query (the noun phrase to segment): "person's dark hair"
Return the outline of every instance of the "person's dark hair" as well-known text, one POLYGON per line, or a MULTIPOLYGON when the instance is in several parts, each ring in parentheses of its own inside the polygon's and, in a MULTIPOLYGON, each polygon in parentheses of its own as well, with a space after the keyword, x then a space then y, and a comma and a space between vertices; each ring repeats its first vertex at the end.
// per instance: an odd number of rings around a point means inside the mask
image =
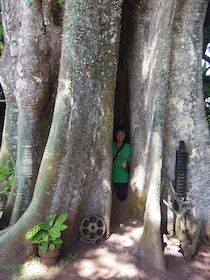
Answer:
POLYGON ((123 125, 119 125, 115 127, 114 130, 115 133, 121 131, 125 131, 123 132, 127 133, 127 130, 125 126, 123 125))

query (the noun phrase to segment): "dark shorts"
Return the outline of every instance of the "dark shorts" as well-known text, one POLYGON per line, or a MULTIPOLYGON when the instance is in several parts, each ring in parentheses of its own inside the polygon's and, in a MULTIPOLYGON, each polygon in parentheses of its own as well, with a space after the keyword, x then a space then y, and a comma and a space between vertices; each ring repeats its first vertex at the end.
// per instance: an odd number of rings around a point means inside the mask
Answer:
POLYGON ((126 199, 127 198, 128 184, 129 183, 113 183, 113 187, 116 195, 118 199, 118 200, 122 201, 126 199))

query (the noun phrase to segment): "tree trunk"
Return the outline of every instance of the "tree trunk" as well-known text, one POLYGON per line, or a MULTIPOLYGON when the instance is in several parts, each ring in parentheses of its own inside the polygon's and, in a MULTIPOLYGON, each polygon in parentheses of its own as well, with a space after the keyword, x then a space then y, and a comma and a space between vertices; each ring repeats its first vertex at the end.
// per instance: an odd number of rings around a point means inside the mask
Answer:
MULTIPOLYGON (((202 92, 202 77, 200 71, 202 48, 202 30, 207 5, 207 1, 200 1, 195 3, 191 1, 160 1, 156 2, 148 1, 125 1, 123 24, 122 28, 121 47, 122 52, 119 65, 119 80, 117 84, 123 83, 122 77, 127 80, 126 89, 124 89, 129 97, 130 125, 130 133, 132 152, 130 191, 128 206, 130 212, 144 217, 144 230, 140 241, 139 250, 140 256, 149 258, 152 263, 159 269, 164 269, 165 263, 163 256, 161 230, 161 198, 164 188, 168 193, 169 181, 175 181, 175 155, 180 140, 184 140, 191 148, 196 150, 195 156, 201 158, 203 168, 199 172, 207 172, 208 164, 207 156, 208 150, 205 155, 202 151, 209 141, 209 133, 204 114, 204 108, 202 92), (204 136, 201 141, 195 137, 199 134, 204 136), (195 18, 189 11, 197 12, 195 18), (192 136, 190 130, 194 131, 192 136)), ((189 155, 188 170, 188 199, 192 201, 192 193, 194 198, 199 196, 190 190, 192 185, 198 190, 204 189, 199 182, 193 182, 191 178, 195 178, 195 172, 192 176, 194 161, 188 148, 189 155)), ((206 182, 205 186, 209 184, 209 178, 202 173, 198 178, 205 178, 206 182)), ((199 208, 198 203, 193 203, 199 208)), ((205 207, 209 207, 206 202, 205 207)))
MULTIPOLYGON (((65 243, 66 247, 78 237, 77 229, 82 219, 88 215, 98 215, 102 217, 106 224, 107 235, 109 235, 109 228, 111 212, 111 185, 112 141, 112 130, 114 90, 120 29, 121 7, 121 1, 109 1, 97 5, 92 1, 84 2, 83 4, 72 1, 67 1, 65 7, 65 13, 63 29, 62 52, 60 67, 58 90, 51 129, 48 140, 39 170, 32 202, 23 216, 11 229, 2 236, 1 248, 9 246, 15 246, 20 261, 25 259, 31 253, 30 249, 23 252, 16 238, 20 231, 24 234, 32 225, 52 213, 62 212, 66 209, 69 213, 69 230, 66 234, 67 238, 65 243), (32 216, 35 208, 36 215, 32 216), (92 40, 88 40, 91 35, 92 40), (6 243, 7 235, 9 239, 6 243)), ((14 252, 5 257, 2 249, 2 263, 15 262, 14 252)), ((32 111, 30 117, 36 112, 34 104, 29 99, 28 108, 32 111)), ((29 148, 33 146, 30 141, 34 139, 36 133, 32 132, 30 138, 26 137, 23 141, 29 141, 29 148)), ((35 129, 35 125, 27 117, 28 129, 35 129)), ((28 169, 21 179, 27 184, 28 169)), ((34 90, 34 96, 39 105, 39 96, 35 96, 40 92, 34 90)), ((26 103, 21 98, 20 108, 26 103)), ((30 154, 25 148, 26 160, 30 154)), ((31 72, 38 66, 33 65, 31 72)), ((21 243, 27 243, 21 237, 21 243)), ((31 80, 29 75, 26 82, 31 80)), ((19 130, 20 133, 28 130, 19 130)), ((20 201, 24 201, 20 195, 20 201)), ((19 212, 14 208, 15 213, 19 212)))
MULTIPOLYGON (((8 22, 8 36, 5 45, 6 57, 14 58, 15 63, 8 66, 13 67, 11 80, 16 82, 6 96, 13 100, 15 99, 18 109, 17 119, 15 118, 12 123, 7 123, 8 119, 6 114, 6 121, 5 131, 11 131, 17 124, 17 136, 10 133, 8 138, 15 139, 9 142, 3 138, 3 143, 9 145, 9 150, 13 148, 13 144, 18 136, 17 149, 17 159, 16 180, 3 217, 5 225, 11 215, 10 224, 14 224, 25 211, 30 203, 32 197, 37 174, 48 135, 52 116, 52 111, 56 92, 58 71, 59 69, 61 26, 54 24, 53 11, 54 5, 52 1, 50 6, 45 5, 45 1, 34 1, 33 4, 26 3, 22 5, 14 16, 15 22, 14 27, 8 22), (15 47, 11 48, 11 40, 15 47), (17 16, 22 14, 22 20, 17 16), (32 20, 36 16, 36 21, 32 20), (57 38, 59 43, 55 42, 57 38)), ((5 20, 11 6, 3 5, 3 15, 5 12, 5 20)), ((3 88, 7 90, 9 81, 3 80, 3 88)), ((0 154, 5 156, 4 144, 0 154)), ((10 101, 8 101, 8 108, 10 108, 10 101)), ((5 74, 2 72, 3 79, 5 74)), ((7 157, 10 157, 7 151, 7 157)))
POLYGON ((131 188, 132 192, 130 202, 134 211, 141 214, 146 206, 144 217, 144 228, 143 235, 140 241, 139 252, 141 257, 148 257, 158 269, 163 269, 165 265, 162 248, 162 243, 160 226, 161 222, 160 200, 161 194, 161 179, 163 155, 164 122, 165 114, 165 103, 168 86, 167 80, 169 76, 170 50, 171 42, 171 30, 173 7, 172 1, 161 1, 154 3, 151 1, 146 4, 142 3, 129 8, 133 11, 133 28, 132 41, 128 58, 128 75, 130 96, 131 126, 132 163, 131 188), (139 200, 134 199, 137 192, 139 200))
POLYGON ((17 122, 18 110, 16 100, 14 95, 15 87, 15 83, 14 74, 18 59, 17 48, 17 43, 19 31, 19 21, 16 15, 20 13, 20 6, 13 3, 9 5, 6 1, 2 1, 1 5, 4 30, 4 50, 0 60, 0 69, 1 67, 0 76, 0 82, 3 89, 4 94, 6 101, 6 110, 5 114, 4 125, 1 148, 0 156, 0 160, 2 163, 12 156, 16 156, 17 148, 17 122))
MULTIPOLYGON (((77 238, 79 225, 84 218, 90 215, 100 216, 106 222, 106 235, 110 235, 111 205, 112 201, 111 182, 112 156, 112 138, 113 122, 122 121, 130 125, 129 137, 132 149, 132 155, 129 196, 126 207, 129 213, 140 218, 144 217, 144 229, 139 244, 139 256, 148 258, 158 269, 165 270, 165 262, 162 248, 161 215, 162 190, 168 193, 169 186, 168 182, 175 180, 175 153, 180 140, 186 141, 189 157, 187 183, 188 181, 187 197, 200 212, 208 208, 208 184, 209 133, 204 111, 204 105, 202 99, 201 59, 202 49, 202 30, 207 4, 206 0, 192 1, 129 1, 115 0, 96 3, 92 0, 80 1, 69 0, 62 4, 51 1, 35 0, 31 3, 21 3, 18 8, 1 1, 6 33, 6 43, 2 62, 9 58, 10 64, 1 69, 1 82, 7 95, 18 109, 17 119, 13 122, 13 126, 17 125, 17 168, 16 181, 5 216, 9 217, 12 209, 10 223, 11 227, 1 233, 0 244, 0 265, 25 260, 32 252, 30 245, 25 239, 25 233, 36 223, 47 218, 52 213, 68 212, 68 230, 64 233, 65 247, 77 238), (122 3, 123 11, 119 59, 118 54, 121 25, 122 3), (11 78, 7 80, 5 75, 12 67, 11 78), (10 21, 8 14, 12 13, 14 7, 14 21, 10 21), (198 197, 202 197, 205 203, 202 208, 198 197), (61 21, 62 7, 64 7, 63 27, 61 21), (117 63, 118 61, 118 77, 116 82, 117 63), (198 173, 197 162, 201 167, 198 173)), ((204 236, 208 235, 209 214, 203 229, 204 236)), ((6 138, 1 153, 10 154, 4 150, 8 140, 6 138)))
MULTIPOLYGON (((196 4, 191 1, 186 1, 181 5, 177 5, 175 11, 173 29, 173 43, 171 64, 170 71, 170 85, 171 89, 167 97, 165 136, 165 149, 164 153, 165 157, 164 168, 167 179, 174 182, 174 175, 175 149, 177 149, 180 140, 185 141, 186 149, 188 153, 187 176, 187 201, 192 205, 189 214, 191 222, 187 222, 187 231, 190 238, 198 240, 199 232, 204 230, 206 235, 209 236, 208 227, 209 229, 209 203, 207 202, 209 195, 209 191, 207 187, 210 183, 210 179, 207 175, 209 171, 209 158, 210 154, 209 145, 209 131, 206 119, 202 93, 202 76, 200 71, 202 56, 203 28, 208 1, 196 1, 196 4), (192 9, 195 16, 191 17, 189 13, 192 9), (200 226, 201 222, 198 220, 202 220, 202 225, 200 226)), ((193 245, 189 252, 194 250, 193 245)), ((167 180, 165 186, 167 187, 167 180)))

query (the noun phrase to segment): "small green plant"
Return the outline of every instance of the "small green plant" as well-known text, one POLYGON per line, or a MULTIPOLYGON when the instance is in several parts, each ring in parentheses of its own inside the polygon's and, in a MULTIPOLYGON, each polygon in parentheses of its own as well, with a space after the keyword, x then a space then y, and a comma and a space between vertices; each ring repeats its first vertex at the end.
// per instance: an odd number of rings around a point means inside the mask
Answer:
POLYGON ((38 244, 41 245, 42 252, 45 253, 48 249, 52 251, 54 250, 56 246, 61 245, 63 242, 61 238, 61 231, 62 231, 68 228, 68 226, 64 224, 67 218, 68 214, 66 212, 62 214, 56 219, 56 214, 52 214, 50 217, 48 222, 41 222, 33 227, 33 228, 26 233, 26 239, 31 239, 32 243, 38 244))
POLYGON ((12 157, 6 161, 7 162, 3 164, 2 162, 0 165, 0 179, 2 187, 2 189, 0 192, 0 194, 6 195, 6 197, 7 199, 9 195, 14 181, 15 171, 16 161, 16 157, 12 156, 14 157, 12 157))

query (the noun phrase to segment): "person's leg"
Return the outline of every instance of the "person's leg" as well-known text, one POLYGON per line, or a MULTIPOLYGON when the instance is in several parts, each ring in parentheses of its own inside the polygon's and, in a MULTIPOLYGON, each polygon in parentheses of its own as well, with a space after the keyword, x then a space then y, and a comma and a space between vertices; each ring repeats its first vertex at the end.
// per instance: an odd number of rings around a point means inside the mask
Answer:
POLYGON ((114 188, 116 196, 117 196, 118 200, 123 201, 127 198, 128 183, 113 183, 114 188))

